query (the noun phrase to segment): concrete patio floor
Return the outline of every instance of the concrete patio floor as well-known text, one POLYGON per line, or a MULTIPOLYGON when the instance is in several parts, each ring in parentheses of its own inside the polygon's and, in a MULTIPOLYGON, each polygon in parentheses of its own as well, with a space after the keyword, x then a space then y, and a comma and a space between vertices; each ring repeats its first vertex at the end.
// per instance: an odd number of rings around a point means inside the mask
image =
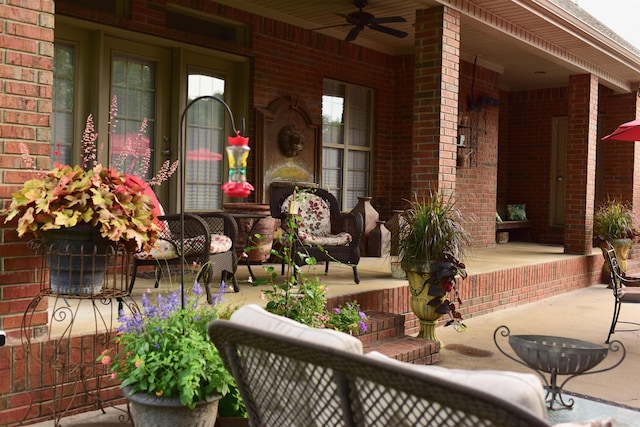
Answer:
MULTIPOLYGON (((612 292, 604 284, 590 287, 544 300, 464 320, 468 330, 460 334, 451 328, 437 328, 442 344, 440 366, 449 368, 510 370, 524 372, 533 372, 529 368, 511 360, 499 351, 494 342, 494 332, 498 326, 507 325, 513 335, 550 335, 575 338, 604 345, 613 310, 612 292)), ((622 364, 610 371, 577 377, 567 382, 564 390, 640 409, 640 331, 615 333, 611 340, 620 340, 626 348, 626 358, 622 364)), ((577 255, 564 255, 561 247, 513 242, 491 248, 474 250, 465 261, 470 274, 496 270, 503 268, 551 261, 577 255)), ((359 285, 354 284, 351 267, 331 265, 328 276, 322 276, 328 287, 328 297, 383 287, 406 286, 407 281, 391 278, 388 258, 363 258, 359 266, 361 281, 359 285)), ((253 286, 247 282, 248 275, 246 266, 239 266, 238 271, 240 293, 227 292, 224 296, 224 302, 241 304, 252 303, 264 304, 261 293, 267 286, 253 286)), ((92 412, 63 418, 60 425, 109 427, 123 424, 117 418, 123 413, 109 408, 107 414, 92 412)), ((640 323, 640 311, 636 305, 623 306, 621 319, 640 323)), ((138 279, 132 298, 137 299, 152 284, 150 280, 138 279)), ((594 370, 604 369, 618 360, 620 353, 611 353, 594 370)), ((499 339, 500 347, 513 355, 507 339, 499 339)), ((267 276, 262 266, 252 266, 254 273, 259 277, 267 276)), ((162 282, 161 289, 170 289, 172 284, 162 282)), ((36 424, 36 426, 53 425, 52 421, 36 424)), ((92 323, 86 319, 78 324, 92 323)))

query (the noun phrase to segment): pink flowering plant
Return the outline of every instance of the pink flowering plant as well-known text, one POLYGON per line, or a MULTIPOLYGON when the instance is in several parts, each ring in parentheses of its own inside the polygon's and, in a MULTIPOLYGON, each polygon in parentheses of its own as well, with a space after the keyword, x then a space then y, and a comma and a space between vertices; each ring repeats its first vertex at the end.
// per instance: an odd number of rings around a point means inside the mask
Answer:
MULTIPOLYGON (((95 131, 93 117, 88 115, 82 141, 82 165, 70 166, 55 162, 52 171, 35 171, 35 177, 27 181, 19 191, 12 194, 12 201, 8 209, 2 211, 6 216, 4 223, 17 218, 17 231, 20 238, 29 232, 40 238, 42 232, 85 224, 95 227, 104 238, 121 243, 129 250, 134 251, 150 248, 159 236, 160 228, 157 218, 159 211, 153 200, 150 185, 157 185, 170 177, 178 165, 165 162, 156 176, 147 182, 143 179, 148 170, 150 151, 145 152, 137 170, 128 169, 124 172, 117 167, 106 167, 97 162, 98 152, 97 141, 98 135, 95 131)), ((26 145, 21 143, 23 162, 27 168, 35 170, 35 163, 26 145)), ((125 167, 126 157, 131 155, 130 149, 126 149, 115 161, 119 167, 125 167)), ((110 116, 110 133, 112 137, 115 130, 115 97, 110 116)), ((142 139, 146 128, 145 119, 135 139, 142 139)), ((54 151, 58 156, 60 151, 54 151)), ((130 143, 125 146, 135 145, 130 143)))
MULTIPOLYGON (((233 309, 220 304, 225 288, 224 283, 211 306, 205 302, 202 286, 195 282, 182 307, 180 290, 165 295, 159 292, 153 302, 147 294, 142 295, 142 310, 128 315, 121 313, 119 320, 120 325, 115 340, 115 348, 105 350, 98 358, 98 362, 111 367, 112 379, 120 381, 127 394, 144 393, 160 396, 179 398, 182 404, 193 409, 198 401, 204 400, 214 395, 225 395, 231 391, 237 393, 233 378, 225 367, 217 349, 207 336, 207 324, 214 319, 229 317, 233 309)), ((238 394, 235 400, 238 406, 242 404, 238 394)))

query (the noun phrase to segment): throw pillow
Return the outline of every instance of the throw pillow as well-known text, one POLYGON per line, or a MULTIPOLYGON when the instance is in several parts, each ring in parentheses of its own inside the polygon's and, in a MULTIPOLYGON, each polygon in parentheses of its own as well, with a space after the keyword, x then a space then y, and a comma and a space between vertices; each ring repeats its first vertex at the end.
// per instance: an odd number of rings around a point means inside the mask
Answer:
POLYGON ((512 221, 527 221, 526 212, 526 204, 512 204, 507 206, 507 220, 512 221))

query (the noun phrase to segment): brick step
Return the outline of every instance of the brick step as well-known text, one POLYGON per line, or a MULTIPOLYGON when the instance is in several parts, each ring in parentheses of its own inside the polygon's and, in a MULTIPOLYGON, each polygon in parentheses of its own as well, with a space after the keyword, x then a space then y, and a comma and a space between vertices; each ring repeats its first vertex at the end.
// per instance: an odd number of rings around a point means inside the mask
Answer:
POLYGON ((364 348, 365 353, 372 351, 376 351, 392 358, 405 362, 417 364, 432 364, 440 361, 440 343, 436 341, 432 341, 407 335, 402 335, 365 343, 364 348))
POLYGON ((357 337, 365 344, 369 342, 382 340, 387 338, 404 335, 405 332, 404 327, 404 315, 398 314, 375 311, 364 311, 368 318, 366 322, 367 328, 367 332, 357 337))
POLYGON ((405 320, 404 315, 377 311, 365 311, 368 317, 367 324, 368 332, 357 337, 363 342, 364 352, 376 351, 386 355, 386 356, 406 362, 420 364, 430 364, 440 361, 439 351, 440 343, 410 336, 405 334, 404 324, 405 320))

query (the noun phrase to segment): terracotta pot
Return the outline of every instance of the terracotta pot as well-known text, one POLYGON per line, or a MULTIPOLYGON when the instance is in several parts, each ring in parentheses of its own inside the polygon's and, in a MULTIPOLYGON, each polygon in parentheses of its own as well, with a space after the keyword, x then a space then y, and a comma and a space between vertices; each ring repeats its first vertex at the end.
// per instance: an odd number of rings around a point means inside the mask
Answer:
POLYGON ((270 206, 267 204, 245 203, 228 203, 224 205, 224 211, 232 215, 235 213, 249 215, 257 214, 257 218, 242 218, 236 217, 236 221, 238 225, 238 233, 236 245, 239 260, 242 253, 247 247, 253 248, 247 251, 249 262, 258 263, 266 262, 270 257, 270 252, 272 247, 274 231, 279 227, 279 221, 270 216, 270 206), (260 235, 259 239, 256 235, 260 235))
POLYGON ((363 231, 359 245, 361 254, 367 256, 371 256, 371 254, 368 250, 368 240, 370 235, 378 225, 379 214, 371 203, 371 197, 358 197, 359 202, 352 210, 351 212, 356 212, 361 214, 363 218, 363 231))

